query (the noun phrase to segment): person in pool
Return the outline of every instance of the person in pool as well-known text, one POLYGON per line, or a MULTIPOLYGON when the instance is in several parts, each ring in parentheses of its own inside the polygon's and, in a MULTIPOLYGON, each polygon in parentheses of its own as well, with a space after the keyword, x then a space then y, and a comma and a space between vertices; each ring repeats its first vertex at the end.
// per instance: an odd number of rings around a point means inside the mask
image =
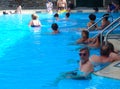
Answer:
POLYGON ((67 21, 70 16, 70 13, 68 11, 65 15, 65 19, 66 17, 67 21))
MULTIPOLYGON (((89 20, 90 20, 87 24, 87 26, 88 28, 94 24, 95 24, 96 16, 95 14, 90 14, 89 16, 89 20)), ((92 29, 92 31, 96 29, 97 27, 97 25, 95 25, 89 29, 91 31, 92 29)))
POLYGON ((79 44, 84 43, 82 44, 87 44, 88 42, 89 36, 89 32, 88 31, 83 29, 81 33, 82 37, 83 38, 78 39, 76 43, 79 44))
POLYGON ((32 19, 29 23, 29 26, 34 27, 40 27, 41 25, 41 23, 38 19, 38 18, 37 14, 33 14, 31 15, 32 19))
POLYGON ((59 20, 59 15, 60 14, 56 13, 55 12, 54 17, 56 20, 59 20))
POLYGON ((58 28, 58 24, 57 23, 53 23, 51 26, 52 30, 53 30, 52 34, 58 34, 59 33, 58 28))
POLYGON ((95 55, 91 56, 89 60, 90 60, 91 64, 93 64, 94 68, 94 71, 97 71, 103 68, 108 65, 113 61, 110 60, 113 60, 111 56, 110 58, 110 52, 111 52, 108 44, 103 44, 101 48, 100 49, 100 56, 95 55), (96 69, 95 70, 95 68, 96 68, 96 69), (97 70, 97 68, 98 68, 98 69, 97 70))
POLYGON ((87 47, 80 49, 79 54, 80 57, 79 66, 78 70, 75 72, 76 71, 68 72, 68 75, 66 77, 68 78, 80 80, 78 79, 90 79, 91 77, 91 73, 94 71, 93 68, 94 70, 93 66, 89 60, 90 52, 89 54, 89 50, 87 47), (69 74, 70 74, 70 75, 69 76, 69 74))
POLYGON ((109 16, 109 14, 104 14, 103 17, 101 24, 101 26, 96 28, 98 29, 96 30, 102 30, 110 24, 110 21, 108 20, 109 16))
POLYGON ((67 72, 62 73, 58 78, 57 77, 54 83, 54 84, 58 84, 59 81, 63 79, 69 79, 82 80, 86 80, 91 79, 91 74, 93 71, 93 66, 89 60, 89 54, 90 56, 89 51, 90 50, 86 47, 82 48, 81 48, 79 52, 80 59, 79 64, 79 65, 78 69, 73 71, 67 72))
POLYGON ((114 46, 111 42, 107 42, 110 52, 110 53, 109 57, 113 59, 109 61, 113 62, 119 60, 120 60, 120 56, 114 48, 114 46))

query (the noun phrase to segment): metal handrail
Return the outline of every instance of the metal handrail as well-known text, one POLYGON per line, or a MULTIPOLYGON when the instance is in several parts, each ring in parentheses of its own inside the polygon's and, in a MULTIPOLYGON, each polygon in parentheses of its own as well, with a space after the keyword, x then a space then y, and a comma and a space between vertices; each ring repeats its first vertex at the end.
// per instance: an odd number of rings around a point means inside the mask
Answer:
POLYGON ((112 17, 112 23, 113 21, 113 16, 111 15, 106 15, 102 17, 98 20, 98 21, 89 27, 88 28, 87 30, 89 31, 90 29, 102 20, 103 20, 104 17, 112 17))
POLYGON ((119 26, 120 26, 120 23, 119 23, 116 25, 110 30, 106 33, 105 38, 105 45, 107 43, 107 39, 109 34, 110 33, 119 26))
POLYGON ((113 21, 113 22, 103 29, 100 33, 101 37, 100 35, 100 42, 102 46, 102 40, 103 32, 105 31, 118 21, 120 20, 120 17, 117 18, 117 19, 113 21))

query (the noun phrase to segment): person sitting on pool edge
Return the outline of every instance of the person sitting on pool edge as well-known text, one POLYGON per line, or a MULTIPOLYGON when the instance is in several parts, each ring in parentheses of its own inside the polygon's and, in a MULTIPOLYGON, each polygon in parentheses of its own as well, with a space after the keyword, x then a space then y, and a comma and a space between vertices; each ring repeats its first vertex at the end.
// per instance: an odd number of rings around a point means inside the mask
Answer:
POLYGON ((41 23, 38 19, 38 18, 37 14, 33 14, 31 15, 32 19, 29 23, 29 26, 34 27, 40 27, 41 25, 41 23))
POLYGON ((93 66, 89 60, 90 52, 89 54, 89 49, 86 47, 82 48, 81 48, 79 52, 80 59, 79 64, 79 66, 77 70, 72 71, 68 72, 64 72, 57 78, 56 79, 54 83, 55 85, 58 84, 59 81, 63 79, 69 79, 82 80, 86 80, 91 79, 91 73, 94 71, 93 68, 94 70, 93 66))
POLYGON ((51 26, 52 30, 53 30, 52 34, 58 34, 59 33, 58 28, 58 24, 57 23, 53 23, 51 26))

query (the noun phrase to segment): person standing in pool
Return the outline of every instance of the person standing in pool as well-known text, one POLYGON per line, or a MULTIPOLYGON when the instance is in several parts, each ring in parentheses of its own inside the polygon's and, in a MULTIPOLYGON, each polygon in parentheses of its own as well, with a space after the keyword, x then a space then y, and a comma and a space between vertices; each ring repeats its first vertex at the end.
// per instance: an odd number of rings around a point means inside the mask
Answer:
POLYGON ((89 54, 89 50, 87 47, 80 49, 79 53, 80 59, 79 63, 79 67, 77 71, 77 72, 72 71, 74 72, 68 72, 68 75, 66 77, 79 80, 80 79, 90 79, 91 78, 91 74, 94 70, 92 69, 94 69, 93 66, 89 60, 90 52, 89 54), (69 76, 69 74, 70 74, 70 75, 69 76))
POLYGON ((41 27, 41 23, 38 19, 38 16, 35 14, 33 14, 31 15, 32 19, 29 23, 29 26, 34 27, 41 27))
POLYGON ((59 33, 58 28, 58 24, 57 23, 53 23, 51 26, 52 30, 53 30, 52 34, 58 34, 59 33))
POLYGON ((100 56, 95 55, 91 56, 89 60, 90 60, 91 64, 93 64, 94 68, 94 71, 96 71, 100 70, 110 64, 113 60, 113 59, 114 58, 110 57, 111 50, 110 52, 109 44, 103 44, 101 48, 100 49, 100 56))
POLYGON ((102 30, 110 24, 110 21, 108 20, 109 16, 109 14, 105 14, 101 17, 103 17, 101 24, 101 26, 96 28, 99 30, 102 30))
POLYGON ((57 77, 54 83, 54 84, 58 84, 59 81, 66 78, 66 79, 70 79, 81 80, 91 79, 91 74, 94 70, 93 71, 93 66, 89 60, 89 55, 90 57, 89 50, 87 47, 83 47, 85 48, 81 48, 79 52, 80 59, 79 64, 79 65, 78 69, 73 71, 67 72, 62 73, 58 78, 57 77))
POLYGON ((95 14, 91 14, 89 15, 89 19, 90 21, 87 24, 88 29, 90 26, 91 28, 89 30, 91 31, 92 30, 92 31, 95 30, 97 28, 97 25, 95 24, 96 16, 95 14), (94 26, 91 25, 95 24, 94 26), (92 26, 92 27, 91 26, 92 26))

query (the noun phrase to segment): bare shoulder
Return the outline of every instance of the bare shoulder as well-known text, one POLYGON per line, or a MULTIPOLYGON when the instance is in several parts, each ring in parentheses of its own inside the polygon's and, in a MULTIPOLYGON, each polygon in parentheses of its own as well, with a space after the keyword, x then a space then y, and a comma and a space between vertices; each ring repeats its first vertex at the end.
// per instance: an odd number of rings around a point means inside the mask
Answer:
POLYGON ((100 60, 100 56, 94 55, 90 57, 90 61, 97 62, 101 61, 100 60))

